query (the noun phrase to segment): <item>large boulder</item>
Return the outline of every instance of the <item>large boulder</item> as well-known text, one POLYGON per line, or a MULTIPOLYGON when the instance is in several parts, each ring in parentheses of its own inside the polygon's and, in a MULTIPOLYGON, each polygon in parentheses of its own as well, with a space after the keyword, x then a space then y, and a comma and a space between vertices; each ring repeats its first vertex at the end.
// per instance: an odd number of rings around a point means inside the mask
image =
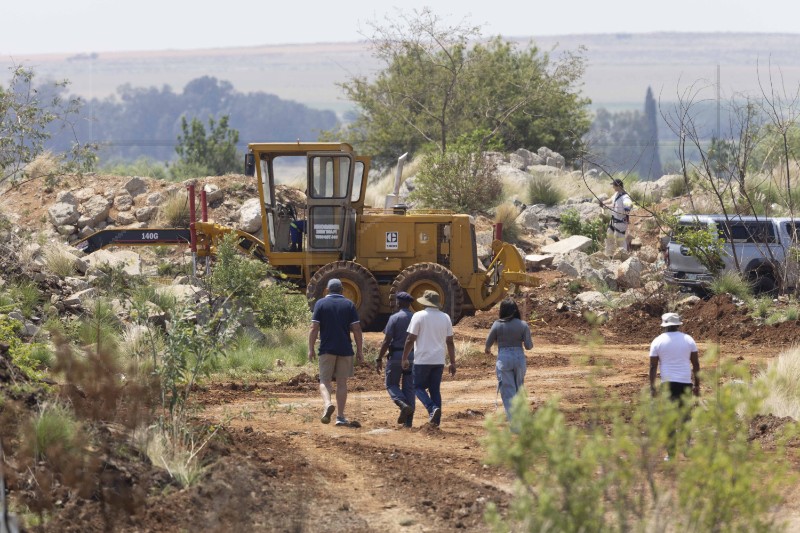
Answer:
POLYGON ((125 193, 117 196, 114 200, 114 207, 119 211, 129 211, 133 205, 133 197, 129 194, 125 193))
POLYGON ((158 208, 155 206, 148 206, 137 209, 134 214, 137 221, 142 222, 146 222, 150 220, 157 211, 158 208))
POLYGON ((239 213, 239 224, 241 230, 251 233, 255 232, 261 229, 262 225, 261 205, 258 198, 251 198, 244 202, 240 208, 239 213))
POLYGON ((125 190, 129 193, 130 196, 134 198, 139 195, 145 193, 147 190, 147 185, 146 181, 139 177, 132 177, 124 186, 125 190))
POLYGON ((224 191, 214 184, 204 184, 203 190, 204 190, 206 194, 206 200, 209 205, 218 202, 222 201, 224 198, 224 191))
POLYGON ((554 255, 559 254, 568 254, 572 252, 585 252, 589 250, 592 244, 592 239, 582 235, 574 235, 567 238, 541 248, 541 253, 554 255))
POLYGON ((587 278, 589 274, 594 272, 588 257, 585 253, 573 250, 570 253, 558 255, 554 261, 554 268, 572 278, 587 278))
POLYGON ((100 195, 92 196, 82 204, 83 215, 78 219, 78 227, 83 228, 88 226, 95 227, 106 220, 111 209, 112 201, 100 195))
POLYGON ((532 206, 527 206, 516 219, 516 223, 523 228, 530 231, 539 231, 540 228, 539 223, 539 217, 537 214, 537 210, 532 206))
POLYGON ((640 288, 642 285, 641 277, 644 267, 643 263, 635 256, 629 258, 618 267, 616 273, 616 279, 620 288, 640 288))
POLYGON ((537 271, 542 270, 551 266, 554 260, 554 255, 529 254, 524 256, 525 263, 527 269, 533 271, 537 271))
POLYGON ((83 259, 92 267, 98 268, 102 265, 107 265, 112 268, 122 268, 126 274, 133 276, 141 274, 141 259, 138 253, 127 250, 120 250, 113 252, 100 249, 88 255, 83 259))
POLYGON ((604 305, 608 302, 608 298, 602 293, 598 291, 588 291, 580 293, 576 296, 576 300, 581 303, 586 305, 593 306, 600 306, 604 305))
POLYGON ((56 199, 56 203, 63 203, 70 204, 77 207, 80 203, 72 191, 62 191, 57 194, 56 199))
POLYGON ((67 225, 75 225, 81 216, 75 203, 58 202, 48 208, 48 212, 49 218, 52 224, 57 227, 67 225))

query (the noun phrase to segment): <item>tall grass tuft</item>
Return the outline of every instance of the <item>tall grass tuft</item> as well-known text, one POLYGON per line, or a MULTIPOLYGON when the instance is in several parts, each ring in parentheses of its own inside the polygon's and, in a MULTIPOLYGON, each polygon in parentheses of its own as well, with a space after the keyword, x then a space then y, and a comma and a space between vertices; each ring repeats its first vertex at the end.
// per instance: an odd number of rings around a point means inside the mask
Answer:
POLYGON ((767 368, 758 375, 756 383, 762 386, 766 392, 766 396, 762 404, 762 411, 766 414, 772 414, 779 417, 789 416, 796 420, 800 420, 800 347, 794 347, 781 353, 768 364, 767 368))
POLYGON ((516 221, 519 211, 517 207, 510 203, 504 203, 497 206, 494 219, 495 223, 502 223, 502 240, 506 242, 516 242, 519 238, 522 229, 516 221))
POLYGON ((187 193, 184 191, 176 191, 168 196, 159 208, 158 217, 158 222, 169 227, 188 227, 190 221, 190 217, 187 193))
POLYGON ((562 192, 552 181, 549 177, 539 175, 535 175, 530 182, 528 189, 529 202, 533 205, 539 204, 543 204, 547 206, 553 206, 559 203, 563 200, 564 196, 562 192))
POLYGON ((75 448, 79 427, 78 423, 75 419, 73 413, 64 405, 57 403, 43 403, 38 413, 34 414, 30 422, 32 451, 36 461, 60 456, 65 452, 70 452, 75 448))
POLYGON ((743 300, 749 300, 752 296, 752 287, 749 281, 742 277, 738 272, 728 271, 716 276, 709 286, 710 292, 715 295, 724 294, 729 294, 743 300))
POLYGON ((56 246, 48 248, 44 255, 45 266, 49 271, 63 279, 64 278, 71 276, 76 272, 75 267, 75 259, 68 253, 56 246))
POLYGON ((683 176, 670 180, 666 191, 666 195, 670 198, 674 198, 682 196, 689 194, 692 190, 691 182, 687 183, 683 176))
POLYGON ((307 353, 307 331, 297 328, 286 330, 270 330, 265 333, 266 339, 258 339, 246 333, 240 334, 226 351, 225 357, 219 358, 213 371, 231 376, 239 377, 256 374, 262 374, 276 369, 278 360, 288 366, 301 366, 306 363, 307 353))

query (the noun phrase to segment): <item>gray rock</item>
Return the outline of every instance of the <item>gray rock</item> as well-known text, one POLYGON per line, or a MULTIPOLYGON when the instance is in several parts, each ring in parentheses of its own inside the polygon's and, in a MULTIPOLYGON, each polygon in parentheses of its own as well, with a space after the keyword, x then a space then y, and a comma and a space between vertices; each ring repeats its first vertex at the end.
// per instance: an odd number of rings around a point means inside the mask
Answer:
POLYGON ((21 334, 26 337, 32 337, 36 336, 39 332, 41 328, 31 322, 25 322, 21 331, 21 334))
POLYGON ((97 231, 92 227, 90 226, 84 226, 79 232, 79 236, 82 238, 89 237, 87 236, 91 235, 97 231))
POLYGON ((239 224, 241 230, 252 233, 262 228, 261 206, 258 198, 251 198, 243 203, 239 211, 239 224))
POLYGON ((96 291, 93 287, 85 290, 75 293, 70 296, 64 298, 63 303, 64 306, 72 308, 82 306, 91 299, 95 297, 96 291))
POLYGON ((527 269, 534 271, 542 270, 549 267, 553 264, 554 256, 552 255, 529 254, 524 256, 524 258, 527 269))
POLYGON ((604 305, 608 302, 608 298, 599 291, 588 291, 580 293, 576 296, 576 300, 584 304, 592 306, 600 306, 604 305))
POLYGON ((530 163, 523 157, 515 153, 509 154, 509 161, 508 165, 512 167, 519 170, 525 170, 530 163))
POLYGON ((214 184, 205 184, 203 189, 206 193, 206 200, 208 204, 212 204, 224 200, 224 191, 214 184))
POLYGON ((516 219, 516 223, 523 228, 532 231, 539 231, 540 227, 539 222, 539 217, 536 212, 537 211, 532 205, 524 209, 516 219))
POLYGON ((114 200, 114 206, 117 210, 121 212, 128 211, 132 208, 133 204, 133 198, 128 194, 124 194, 117 196, 114 200))
POLYGON ((57 226, 56 230, 59 235, 65 236, 69 236, 73 234, 77 231, 77 226, 73 225, 66 224, 66 225, 57 226))
POLYGON ((153 206, 149 206, 140 208, 135 211, 135 217, 137 221, 142 222, 146 222, 151 220, 153 216, 157 211, 157 207, 153 206))
POLYGON ((585 253, 578 251, 573 251, 568 254, 559 254, 554 261, 555 269, 573 278, 586 277, 586 273, 590 272, 594 272, 588 257, 585 253))
POLYGON ((159 192, 155 192, 150 194, 149 194, 145 200, 145 204, 148 206, 157 206, 164 202, 164 195, 159 192))
POLYGON ((56 203, 64 203, 72 205, 77 208, 79 203, 74 194, 70 191, 62 191, 57 194, 56 199, 56 203))
POLYGON ((188 284, 173 284, 157 287, 156 290, 157 293, 163 295, 168 295, 173 297, 180 302, 195 302, 207 294, 204 290, 200 289, 196 286, 188 284))
POLYGON ((48 210, 49 218, 53 226, 57 227, 65 225, 74 225, 80 217, 80 214, 75 204, 63 202, 59 202, 52 205, 48 210))
POLYGON ((539 157, 528 150, 523 148, 518 148, 514 153, 517 157, 521 158, 524 163, 525 167, 524 168, 533 164, 538 161, 539 157))
POLYGON ((19 322, 24 323, 25 321, 25 317, 18 311, 13 311, 9 313, 8 312, 8 317, 19 322))
POLYGON ((616 279, 619 287, 626 289, 629 288, 639 288, 642 286, 641 277, 643 269, 643 264, 637 257, 630 257, 617 268, 616 275, 616 279))
POLYGON ((82 203, 89 199, 95 195, 95 190, 90 187, 86 187, 78 190, 73 193, 75 198, 78 202, 82 203))
POLYGON ((131 197, 135 197, 146 192, 147 190, 147 185, 146 181, 139 177, 132 177, 124 186, 125 190, 127 190, 131 197))
POLYGON ((107 265, 113 268, 122 268, 125 273, 132 276, 141 275, 141 259, 138 253, 127 250, 120 250, 113 252, 100 249, 86 256, 85 259, 91 267, 98 268, 102 265, 107 265))
POLYGON ((638 250, 637 255, 643 262, 653 264, 659 259, 660 255, 656 249, 649 245, 645 245, 638 250))
POLYGON ((66 285, 74 292, 79 292, 90 288, 88 283, 84 279, 75 277, 66 277, 64 280, 66 285))
POLYGON ((125 226, 132 224, 137 221, 134 213, 126 212, 118 212, 115 216, 115 222, 120 225, 125 226))
POLYGON ((541 253, 554 255, 559 254, 567 254, 575 251, 584 252, 590 248, 592 244, 592 240, 588 237, 580 235, 574 235, 555 243, 541 248, 541 253))
POLYGON ((112 202, 103 196, 99 195, 94 195, 84 202, 81 207, 83 214, 78 221, 78 226, 82 228, 88 226, 96 227, 107 218, 111 208, 112 202))

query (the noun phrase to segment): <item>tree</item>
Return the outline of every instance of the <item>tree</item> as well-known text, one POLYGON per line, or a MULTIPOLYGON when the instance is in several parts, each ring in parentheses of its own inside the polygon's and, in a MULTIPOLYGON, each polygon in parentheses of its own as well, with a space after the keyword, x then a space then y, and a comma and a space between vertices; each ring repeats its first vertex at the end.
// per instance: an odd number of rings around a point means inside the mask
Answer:
POLYGON ((444 155, 455 138, 478 129, 487 129, 489 137, 503 138, 507 149, 523 146, 535 149, 546 143, 567 157, 576 155, 574 148, 589 125, 586 107, 589 100, 579 97, 576 87, 585 67, 582 54, 566 54, 556 62, 533 46, 519 52, 513 44, 496 37, 485 44, 469 44, 480 35, 479 27, 463 23, 447 26, 427 7, 407 18, 401 12, 384 26, 373 24, 374 32, 370 40, 374 55, 386 65, 373 79, 357 75, 341 85, 345 95, 359 106, 359 117, 339 134, 372 155, 377 165, 389 164, 402 152, 419 150, 423 145, 432 144, 444 155))
POLYGON ((173 176, 179 178, 205 176, 217 176, 232 172, 238 172, 242 164, 240 156, 236 148, 239 136, 238 131, 228 127, 229 116, 224 115, 217 124, 213 118, 209 118, 209 128, 208 135, 201 121, 194 117, 190 124, 185 116, 181 117, 181 123, 182 135, 179 135, 176 151, 180 159, 172 169, 173 176))
MULTIPOLYGON (((22 66, 14 66, 10 68, 12 75, 7 88, 0 87, 0 183, 13 179, 24 178, 25 166, 45 151, 45 142, 50 139, 54 128, 65 129, 74 134, 75 123, 83 102, 78 98, 63 99, 63 93, 69 82, 65 81, 36 87, 34 83, 35 74, 33 70, 22 66)), ((91 170, 96 161, 94 145, 79 143, 73 134, 71 145, 58 159, 59 166, 55 171, 59 173, 91 170)))
POLYGON ((645 99, 644 114, 644 139, 646 143, 642 156, 639 175, 655 179, 659 179, 663 174, 659 153, 658 132, 658 115, 656 102, 653 96, 652 89, 648 86, 645 99), (643 172, 646 168, 647 172, 643 172))

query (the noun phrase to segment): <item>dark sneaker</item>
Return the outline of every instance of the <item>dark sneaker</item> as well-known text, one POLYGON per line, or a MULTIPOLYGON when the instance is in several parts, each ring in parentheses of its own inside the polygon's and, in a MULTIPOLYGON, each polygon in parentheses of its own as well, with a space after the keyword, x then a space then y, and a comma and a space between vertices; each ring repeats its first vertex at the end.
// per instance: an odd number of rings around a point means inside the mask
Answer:
POLYGON ((436 406, 431 414, 430 421, 433 425, 438 426, 440 425, 441 417, 441 409, 437 407, 436 406))
POLYGON ((321 418, 321 422, 324 424, 328 424, 330 423, 332 414, 334 413, 335 407, 333 404, 326 406, 323 416, 321 418))
POLYGON ((396 423, 401 424, 405 424, 409 416, 413 414, 414 408, 406 404, 403 404, 400 409, 400 413, 396 423))
POLYGON ((352 420, 354 421, 347 420, 349 419, 337 417, 335 424, 335 426, 358 428, 362 426, 358 421, 352 420))

